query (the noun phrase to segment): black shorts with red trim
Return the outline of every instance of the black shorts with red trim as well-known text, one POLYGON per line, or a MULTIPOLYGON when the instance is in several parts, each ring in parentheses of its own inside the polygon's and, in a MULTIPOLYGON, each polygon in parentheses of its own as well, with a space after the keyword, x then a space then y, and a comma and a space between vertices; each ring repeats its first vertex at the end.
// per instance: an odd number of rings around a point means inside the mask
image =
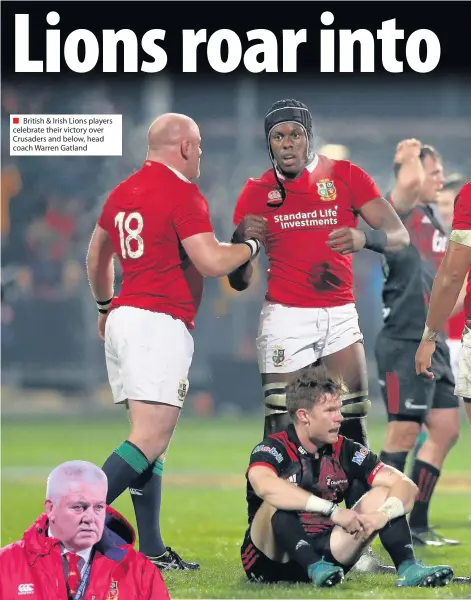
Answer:
MULTIPOLYGON (((310 580, 304 568, 296 562, 291 560, 285 563, 280 563, 269 558, 257 548, 252 541, 249 528, 246 532, 243 543, 241 547, 241 558, 243 567, 249 581, 256 583, 267 583, 267 584, 284 582, 291 583, 309 583, 310 580)), ((330 539, 333 527, 317 535, 309 535, 308 538, 315 552, 329 562, 342 567, 346 573, 352 567, 345 567, 338 562, 332 555, 330 551, 330 539)))
POLYGON ((415 373, 415 356, 418 346, 418 342, 387 337, 383 332, 378 336, 375 350, 380 386, 388 415, 389 421, 412 421, 422 423, 425 419, 430 409, 459 408, 459 400, 454 393, 454 379, 450 363, 448 348, 443 348, 437 344, 437 349, 434 355, 431 369, 436 378, 431 381, 415 373))

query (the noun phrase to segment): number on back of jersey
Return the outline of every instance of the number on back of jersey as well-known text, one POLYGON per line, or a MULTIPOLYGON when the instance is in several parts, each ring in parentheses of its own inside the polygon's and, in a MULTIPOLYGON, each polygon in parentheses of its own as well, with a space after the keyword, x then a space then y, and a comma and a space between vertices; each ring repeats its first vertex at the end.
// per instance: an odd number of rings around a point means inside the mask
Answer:
POLYGON ((121 253, 123 259, 129 258, 134 259, 140 258, 144 252, 144 241, 140 234, 142 233, 144 224, 142 215, 138 212, 129 213, 126 217, 126 213, 123 211, 117 214, 115 218, 115 226, 118 227, 120 241, 121 253))

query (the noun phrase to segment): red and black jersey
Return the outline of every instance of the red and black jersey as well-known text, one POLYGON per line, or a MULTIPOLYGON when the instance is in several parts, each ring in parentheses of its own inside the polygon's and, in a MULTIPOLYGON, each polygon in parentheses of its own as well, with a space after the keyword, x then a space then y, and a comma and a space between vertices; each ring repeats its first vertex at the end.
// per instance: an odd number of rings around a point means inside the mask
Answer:
MULTIPOLYGON (((318 449, 316 454, 309 453, 299 441, 294 425, 290 424, 287 429, 279 433, 270 435, 253 449, 246 474, 247 480, 247 498, 249 527, 263 500, 256 495, 247 476, 252 467, 261 465, 271 469, 280 477, 319 497, 340 504, 343 500, 346 492, 354 480, 359 480, 369 487, 380 468, 384 466, 376 454, 351 439, 340 436, 335 445, 326 445, 318 449)), ((306 533, 315 534, 334 526, 330 519, 321 515, 308 512, 299 512, 306 533)))
MULTIPOLYGON (((426 320, 433 282, 440 264, 445 254, 448 242, 446 234, 429 206, 416 206, 407 214, 399 215, 410 235, 410 245, 399 252, 382 254, 382 263, 384 276, 383 295, 383 317, 384 323, 383 332, 393 338, 420 342, 423 332, 424 324, 426 320)), ((439 340, 442 344, 446 342, 446 336, 441 334, 439 340)))

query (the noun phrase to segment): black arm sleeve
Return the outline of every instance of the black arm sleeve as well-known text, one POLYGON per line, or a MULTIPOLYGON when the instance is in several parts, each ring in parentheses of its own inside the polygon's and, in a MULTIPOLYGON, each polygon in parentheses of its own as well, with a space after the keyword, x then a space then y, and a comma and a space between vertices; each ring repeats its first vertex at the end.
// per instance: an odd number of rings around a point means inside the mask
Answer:
POLYGON ((340 452, 340 463, 350 481, 357 480, 362 482, 371 488, 373 479, 376 474, 384 465, 376 454, 362 445, 347 438, 344 438, 340 452))

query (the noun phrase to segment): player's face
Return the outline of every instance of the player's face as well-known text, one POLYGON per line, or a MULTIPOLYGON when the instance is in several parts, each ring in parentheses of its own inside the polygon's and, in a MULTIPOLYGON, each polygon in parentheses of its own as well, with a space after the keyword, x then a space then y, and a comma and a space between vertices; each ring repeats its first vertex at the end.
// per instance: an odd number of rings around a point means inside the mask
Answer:
POLYGON ((425 203, 436 203, 440 192, 443 186, 445 180, 443 172, 443 167, 440 161, 428 155, 423 159, 423 165, 425 177, 421 193, 421 200, 425 203))
POLYGON ((276 162, 280 170, 285 174, 293 176, 301 173, 306 165, 307 145, 307 139, 304 129, 299 125, 295 123, 283 123, 273 128, 270 135, 270 144, 276 162))
POLYGON ((330 394, 326 394, 323 398, 321 398, 307 414, 308 418, 308 436, 312 443, 317 445, 321 444, 333 444, 337 442, 339 433, 340 425, 343 420, 341 413, 341 401, 339 396, 334 396, 330 394))
POLYGON ((451 190, 442 190, 439 195, 438 200, 438 207, 441 219, 446 227, 451 228, 453 220, 454 204, 455 198, 458 192, 451 190))
POLYGON ((107 488, 106 484, 92 485, 81 484, 72 488, 57 503, 46 499, 45 509, 48 514, 53 536, 59 539, 68 549, 77 551, 91 547, 102 538, 106 513, 106 500, 107 488))

